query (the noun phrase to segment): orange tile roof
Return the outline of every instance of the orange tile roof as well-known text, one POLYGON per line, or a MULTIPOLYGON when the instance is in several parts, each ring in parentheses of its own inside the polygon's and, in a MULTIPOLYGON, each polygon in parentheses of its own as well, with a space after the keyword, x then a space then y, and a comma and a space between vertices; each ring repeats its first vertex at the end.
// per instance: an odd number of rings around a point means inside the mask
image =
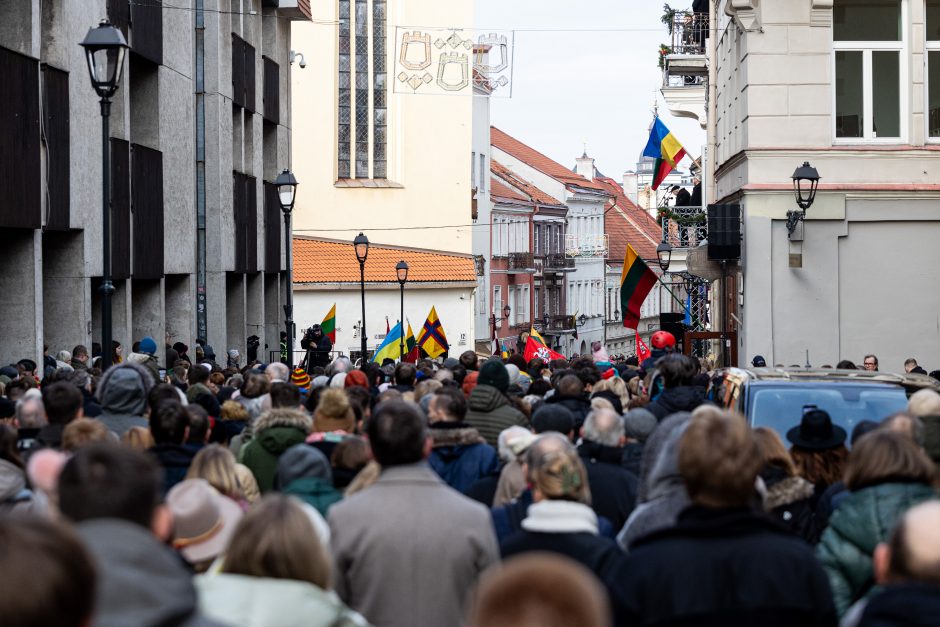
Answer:
POLYGON ((602 185, 581 176, 495 127, 491 126, 491 144, 497 148, 509 154, 539 171, 564 184, 572 186, 600 191, 606 191, 602 185))
MULTIPOLYGON (((372 243, 369 248, 365 269, 365 282, 370 283, 397 283, 395 264, 404 259, 409 265, 408 283, 477 281, 472 255, 391 246, 372 243)), ((298 283, 358 283, 360 279, 359 265, 351 242, 307 237, 293 237, 293 282, 298 283)))
POLYGON ((627 198, 622 187, 611 178, 598 178, 594 180, 603 185, 614 198, 605 206, 605 231, 609 237, 609 258, 611 265, 620 265, 625 256, 627 243, 631 244, 642 259, 656 259, 656 247, 661 238, 661 232, 658 223, 645 211, 639 208, 627 198))
POLYGON ((508 186, 502 183, 500 178, 495 177, 491 177, 490 190, 491 197, 497 197, 515 200, 525 202, 530 202, 530 198, 525 196, 508 186))
POLYGON ((520 176, 511 171, 511 170, 494 159, 491 158, 491 172, 514 188, 519 190, 530 198, 534 202, 541 205, 563 207, 563 203, 553 197, 520 176))

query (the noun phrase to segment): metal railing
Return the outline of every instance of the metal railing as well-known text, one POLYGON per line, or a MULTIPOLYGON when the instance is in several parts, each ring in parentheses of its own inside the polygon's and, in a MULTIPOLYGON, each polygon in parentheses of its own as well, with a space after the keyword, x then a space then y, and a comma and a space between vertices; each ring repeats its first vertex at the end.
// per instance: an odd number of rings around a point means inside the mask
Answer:
POLYGON ((702 207, 684 207, 662 207, 659 211, 660 220, 662 227, 662 241, 667 242, 674 248, 694 248, 707 239, 707 216, 702 207))
POLYGON ((676 12, 673 17, 672 26, 672 33, 671 54, 688 55, 705 55, 705 41, 708 36, 709 18, 708 13, 676 12))
POLYGON ((508 270, 528 271, 532 271, 535 269, 534 256, 532 252, 513 252, 508 255, 508 270))
POLYGON ((560 272, 565 272, 574 271, 576 267, 575 259, 567 256, 563 253, 551 253, 544 256, 543 265, 542 264, 543 271, 560 272))

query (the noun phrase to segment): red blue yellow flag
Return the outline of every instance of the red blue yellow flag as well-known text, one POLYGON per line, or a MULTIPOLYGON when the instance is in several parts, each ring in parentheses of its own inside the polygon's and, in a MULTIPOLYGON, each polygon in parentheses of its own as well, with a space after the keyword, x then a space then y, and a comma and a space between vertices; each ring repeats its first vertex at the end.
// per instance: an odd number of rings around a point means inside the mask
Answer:
POLYGON ((687 154, 682 145, 663 123, 656 117, 650 132, 648 143, 643 152, 644 156, 655 158, 654 177, 652 189, 656 190, 666 177, 687 154))

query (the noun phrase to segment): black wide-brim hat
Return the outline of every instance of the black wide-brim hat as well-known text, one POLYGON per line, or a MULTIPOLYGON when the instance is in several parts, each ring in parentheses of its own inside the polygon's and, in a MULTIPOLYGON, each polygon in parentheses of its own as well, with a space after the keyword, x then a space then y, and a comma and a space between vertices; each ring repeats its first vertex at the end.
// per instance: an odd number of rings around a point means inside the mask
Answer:
POLYGON ((833 425, 831 418, 827 412, 823 410, 816 409, 808 412, 804 415, 799 426, 794 427, 787 432, 787 439, 794 445, 804 449, 813 450, 823 450, 837 447, 844 444, 847 437, 846 431, 837 425, 833 425))

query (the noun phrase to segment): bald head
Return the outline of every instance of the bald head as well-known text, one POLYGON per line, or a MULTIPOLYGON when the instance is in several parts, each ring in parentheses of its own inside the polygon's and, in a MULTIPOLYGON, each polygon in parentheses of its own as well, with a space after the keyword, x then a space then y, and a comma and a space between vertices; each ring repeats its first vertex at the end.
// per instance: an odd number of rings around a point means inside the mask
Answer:
POLYGON ((876 549, 874 562, 877 583, 921 583, 940 587, 940 500, 931 500, 913 507, 904 514, 891 536, 887 544, 881 543, 876 549))
POLYGON ((904 412, 899 412, 890 416, 883 421, 880 428, 899 433, 912 439, 918 446, 923 447, 925 443, 925 426, 923 420, 917 416, 913 416, 904 412))
POLYGON ((270 381, 274 382, 275 381, 288 382, 290 374, 288 368, 285 364, 278 362, 271 362, 265 369, 265 373, 270 381))
POLYGON ((622 418, 613 409, 599 408, 590 412, 586 418, 582 430, 582 436, 584 440, 612 447, 622 446, 624 438, 624 427, 622 418))
POLYGON ((47 423, 44 408, 41 398, 37 396, 28 395, 17 402, 16 409, 16 417, 20 428, 26 429, 43 428, 47 423))

